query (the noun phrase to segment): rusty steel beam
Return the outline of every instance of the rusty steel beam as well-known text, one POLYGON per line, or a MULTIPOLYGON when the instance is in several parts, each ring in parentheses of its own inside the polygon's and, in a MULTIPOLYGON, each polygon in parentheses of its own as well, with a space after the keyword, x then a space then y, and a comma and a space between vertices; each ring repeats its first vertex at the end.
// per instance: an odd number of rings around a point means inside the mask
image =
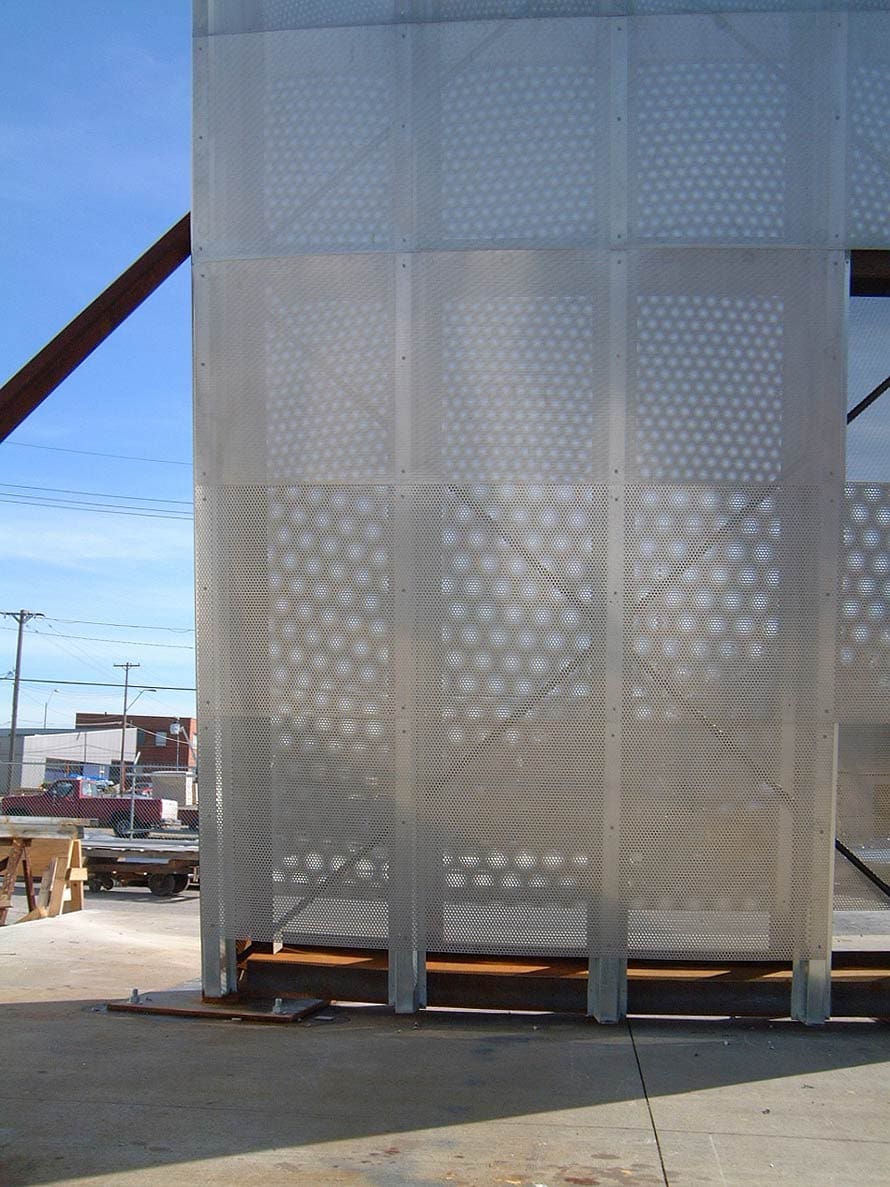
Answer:
POLYGON ((4 440, 85 359, 165 280, 190 256, 190 214, 186 214, 11 378, 0 389, 0 441, 4 440))
MULTIPOLYGON (((659 961, 631 960, 628 966, 628 1014, 777 1017, 790 1015, 792 967, 784 962, 659 961)), ((521 958, 427 954, 428 1005, 457 1009, 536 1010, 584 1014, 587 1008, 587 960, 575 958, 521 958)), ((239 958, 239 996, 246 1001, 258 998, 293 997, 386 1004, 389 996, 386 951, 300 947, 286 947, 277 954, 249 951, 239 958)), ((834 1016, 890 1017, 890 953, 865 951, 832 953, 832 1008, 834 1016)))

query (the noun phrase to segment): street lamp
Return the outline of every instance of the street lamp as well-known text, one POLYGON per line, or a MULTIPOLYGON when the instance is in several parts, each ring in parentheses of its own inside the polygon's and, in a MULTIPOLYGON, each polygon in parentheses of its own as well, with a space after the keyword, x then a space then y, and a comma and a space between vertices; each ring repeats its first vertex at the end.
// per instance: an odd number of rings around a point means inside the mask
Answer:
MULTIPOLYGON (((129 675, 132 668, 139 667, 140 663, 127 662, 113 665, 124 669, 125 673, 121 730, 121 745, 119 769, 120 773, 120 790, 122 795, 125 791, 125 740, 128 711, 144 692, 157 692, 156 688, 143 688, 128 705, 129 675)), ((129 834, 132 838, 134 828, 135 806, 135 762, 132 777, 131 786, 129 824, 129 834)))
POLYGON ((53 688, 50 693, 46 701, 45 700, 43 726, 44 730, 47 728, 47 719, 48 707, 53 695, 59 692, 59 689, 53 688))
MULTIPOLYGON (((132 839, 134 829, 135 806, 136 786, 136 766, 138 759, 138 753, 134 760, 131 778, 129 825, 129 834, 132 839)), ((130 703, 129 708, 125 705, 123 723, 123 729, 126 730, 126 717, 128 712, 144 692, 157 692, 157 688, 143 688, 130 703)))

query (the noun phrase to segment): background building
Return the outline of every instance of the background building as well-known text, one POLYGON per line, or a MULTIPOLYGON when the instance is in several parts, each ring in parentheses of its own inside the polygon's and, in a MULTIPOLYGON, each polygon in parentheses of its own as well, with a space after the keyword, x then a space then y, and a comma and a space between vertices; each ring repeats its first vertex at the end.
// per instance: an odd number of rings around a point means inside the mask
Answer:
MULTIPOLYGON (((127 715, 127 726, 136 726, 137 736, 135 750, 140 771, 149 771, 157 769, 193 769, 196 764, 196 719, 192 717, 174 717, 167 715, 127 715)), ((119 714, 78 712, 74 720, 77 727, 116 726, 119 740, 121 719, 119 714)))
MULTIPOLYGON (((22 735, 21 770, 14 770, 12 787, 38 788, 44 781, 68 775, 82 775, 86 777, 116 781, 119 777, 121 733, 119 729, 87 729, 59 732, 39 732, 22 735)), ((138 729, 128 727, 125 738, 124 755, 125 762, 132 763, 136 754, 138 729)))

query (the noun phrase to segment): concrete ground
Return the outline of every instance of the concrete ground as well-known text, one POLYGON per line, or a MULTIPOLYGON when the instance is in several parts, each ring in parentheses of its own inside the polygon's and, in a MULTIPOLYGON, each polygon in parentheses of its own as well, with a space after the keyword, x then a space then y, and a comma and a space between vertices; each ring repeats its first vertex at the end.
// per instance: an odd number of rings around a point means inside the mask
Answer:
POLYGON ((637 1020, 610 1029, 563 1016, 428 1012, 412 1020, 372 1008, 331 1008, 306 1024, 283 1027, 105 1013, 104 1001, 182 984, 198 975, 198 895, 159 901, 143 890, 88 895, 87 911, 0 930, 0 1183, 5 1187, 42 1184, 149 1185, 240 1184, 376 1187, 628 1185, 890 1184, 890 1025, 873 1022, 836 1022, 814 1031, 789 1023, 637 1020))

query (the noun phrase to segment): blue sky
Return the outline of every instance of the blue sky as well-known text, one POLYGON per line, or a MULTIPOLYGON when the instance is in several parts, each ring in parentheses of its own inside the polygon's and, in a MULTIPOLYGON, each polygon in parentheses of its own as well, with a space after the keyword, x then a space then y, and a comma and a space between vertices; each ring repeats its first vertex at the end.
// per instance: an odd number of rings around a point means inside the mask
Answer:
MULTIPOLYGON (((120 515, 26 505, 8 499, 103 501, 64 492, 104 492, 136 512, 149 504, 161 512, 191 513, 191 387, 189 274, 185 264, 0 447, 0 610, 34 609, 48 616, 28 628, 22 674, 55 682, 23 685, 19 716, 22 725, 42 725, 47 698, 49 725, 69 726, 77 709, 120 712, 120 690, 56 685, 61 680, 120 681, 116 662, 139 662, 133 682, 148 685, 194 686, 192 523, 186 518, 120 515)), ((10 376, 190 207, 191 0, 1 0, 0 9, 0 212, 4 234, 0 268, 0 373, 10 376)), ((193 691, 144 693, 136 710, 174 716, 194 712, 193 691)), ((14 622, 0 619, 0 677, 15 665, 14 622)), ((9 724, 12 683, 0 684, 0 725, 9 724)))
MULTIPOLYGON (((136 661, 135 684, 187 686, 194 685, 192 552, 191 501, 191 389, 189 275, 184 265, 0 447, 0 610, 36 609, 48 616, 28 629, 23 672, 52 683, 22 685, 21 725, 42 725, 47 700, 49 725, 69 726, 77 709, 120 712, 120 690, 65 686, 61 680, 119 681, 115 663, 136 661), (139 514, 120 515, 26 504, 21 500, 97 501, 95 496, 67 492, 104 492, 139 514)), ((1 264, 0 373, 10 376, 190 207, 190 0, 1 0, 0 9, 0 211, 4 231, 1 264)), ((890 372, 890 301, 854 301, 850 331, 850 403, 854 402, 890 372)), ((850 438, 848 475, 858 479, 890 479, 890 396, 865 416, 850 438)), ((193 692, 161 691, 140 696, 139 710, 174 716, 194 712, 193 692)), ((0 619, 0 678, 14 665, 14 622, 0 619)), ((9 722, 11 684, 0 684, 0 725, 9 722)))

